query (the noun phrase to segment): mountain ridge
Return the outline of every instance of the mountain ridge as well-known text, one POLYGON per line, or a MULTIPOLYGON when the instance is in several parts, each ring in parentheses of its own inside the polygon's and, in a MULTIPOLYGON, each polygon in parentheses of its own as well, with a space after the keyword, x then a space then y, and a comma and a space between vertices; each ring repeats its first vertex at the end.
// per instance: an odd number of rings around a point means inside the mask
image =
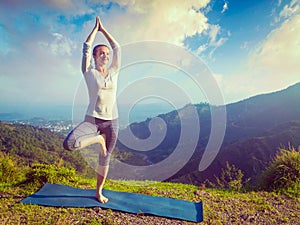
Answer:
MULTIPOLYGON (((206 170, 200 173, 198 170, 198 166, 209 138, 211 121, 210 108, 216 106, 211 106, 207 103, 194 104, 199 116, 201 128, 199 139, 193 155, 188 163, 177 173, 168 179, 169 181, 191 182, 184 177, 190 176, 194 177, 193 183, 200 183, 207 179, 219 174, 226 161, 236 165, 244 171, 246 176, 250 177, 255 181, 255 176, 259 174, 265 167, 275 154, 278 148, 282 145, 292 145, 296 147, 300 144, 300 95, 300 82, 283 90, 266 94, 263 94, 240 101, 236 103, 232 103, 227 106, 227 126, 224 140, 218 155, 210 167, 206 170)), ((70 153, 63 151, 61 144, 65 135, 55 133, 48 130, 25 125, 13 125, 2 122, 0 124, 1 137, 0 148, 2 152, 18 155, 28 163, 38 162, 41 163, 50 163, 57 162, 61 159, 65 160, 67 165, 73 165, 78 170, 82 172, 87 171, 87 166, 83 164, 79 154, 70 153)), ((181 109, 158 115, 162 119, 166 122, 167 130, 166 136, 160 145, 151 151, 141 152, 126 148, 122 143, 118 142, 114 157, 130 164, 147 165, 154 164, 161 161, 166 158, 171 154, 178 143, 178 139, 180 135, 180 120, 179 113, 186 113, 188 116, 188 105, 181 109)), ((132 129, 133 133, 139 138, 143 139, 149 137, 150 133, 149 126, 150 118, 144 121, 130 124, 128 129, 132 129)))
MULTIPOLYGON (((227 117, 226 131, 223 143, 215 161, 219 163, 218 169, 210 167, 195 179, 200 183, 207 179, 219 174, 226 160, 233 164, 244 169, 247 176, 254 178, 267 164, 275 154, 280 145, 288 145, 289 143, 296 146, 300 145, 300 128, 299 124, 300 118, 300 83, 296 84, 279 91, 258 95, 233 103, 226 105, 227 117), (229 154, 229 149, 234 147, 243 141, 250 149, 254 138, 258 138, 253 142, 258 150, 265 146, 266 150, 264 157, 260 160, 259 169, 251 168, 251 165, 246 168, 235 160, 228 160, 225 154, 229 154), (289 130, 291 125, 296 127, 292 134, 289 130), (259 143, 258 139, 265 139, 272 140, 272 143, 265 140, 259 143), (281 136, 273 139, 269 137, 275 136, 278 132, 281 136), (284 141, 280 142, 282 136, 288 137, 284 141), (282 130, 278 130, 280 126, 286 127, 282 130), (223 155, 223 160, 219 158, 223 155)), ((178 113, 186 110, 188 106, 165 114, 157 115, 166 122, 167 130, 166 136, 160 145, 154 150, 144 153, 147 157, 148 162, 156 163, 164 159, 170 155, 178 142, 180 134, 180 122, 178 118, 178 113)), ((188 163, 178 173, 171 177, 168 181, 177 180, 181 178, 197 171, 199 163, 210 134, 211 122, 210 107, 217 107, 212 106, 207 103, 194 104, 199 114, 201 129, 198 144, 192 157, 188 163)), ((138 123, 131 124, 127 129, 131 129, 133 133, 139 138, 148 138, 150 134, 149 127, 150 118, 145 121, 138 123)), ((128 151, 134 154, 137 152, 127 148, 122 143, 118 143, 118 147, 121 151, 128 151)), ((134 164, 134 161, 129 158, 127 162, 134 164)), ((253 157, 252 163, 257 164, 253 157)), ((186 182, 185 178, 180 180, 186 182)), ((213 167, 217 167, 215 163, 213 167)))

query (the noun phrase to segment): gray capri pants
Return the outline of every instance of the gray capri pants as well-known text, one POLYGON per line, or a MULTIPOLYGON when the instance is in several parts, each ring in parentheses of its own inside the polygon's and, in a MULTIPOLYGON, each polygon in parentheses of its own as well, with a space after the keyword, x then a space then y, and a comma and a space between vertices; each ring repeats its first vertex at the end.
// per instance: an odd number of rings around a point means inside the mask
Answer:
POLYGON ((104 120, 86 115, 85 120, 73 129, 64 140, 63 145, 64 149, 72 151, 81 149, 80 142, 81 140, 88 137, 95 136, 101 134, 105 134, 106 138, 107 157, 99 156, 99 165, 104 166, 109 165, 110 157, 113 150, 116 144, 118 132, 118 119, 110 120, 104 120))

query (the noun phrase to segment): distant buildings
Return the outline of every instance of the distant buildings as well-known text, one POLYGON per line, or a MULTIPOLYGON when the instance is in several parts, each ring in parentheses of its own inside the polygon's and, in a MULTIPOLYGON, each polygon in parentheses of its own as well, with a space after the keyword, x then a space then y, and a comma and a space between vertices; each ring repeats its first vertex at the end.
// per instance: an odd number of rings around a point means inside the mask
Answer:
POLYGON ((62 133, 63 134, 67 134, 72 130, 75 125, 73 125, 71 120, 48 120, 40 118, 32 118, 34 119, 26 120, 18 120, 10 121, 10 123, 14 124, 18 124, 29 125, 41 128, 45 128, 50 130, 54 132, 62 133))

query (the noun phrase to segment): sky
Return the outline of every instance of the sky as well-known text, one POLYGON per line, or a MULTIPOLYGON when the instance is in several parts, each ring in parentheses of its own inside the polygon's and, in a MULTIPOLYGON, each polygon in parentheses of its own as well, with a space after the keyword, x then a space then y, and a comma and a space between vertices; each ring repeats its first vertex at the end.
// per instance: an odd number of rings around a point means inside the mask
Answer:
MULTIPOLYGON (((126 96, 126 89, 134 89, 136 95, 141 97, 134 100, 138 102, 152 97, 159 101, 166 101, 173 105, 177 102, 186 103, 180 98, 185 94, 192 103, 209 102, 207 91, 193 79, 194 74, 187 74, 184 69, 168 59, 174 57, 182 62, 194 57, 205 64, 199 67, 207 67, 217 86, 217 91, 221 92, 224 103, 231 103, 260 94, 281 90, 300 81, 300 0, 253 0, 249 1, 231 0, 162 0, 106 0, 102 1, 92 0, 0 0, 0 90, 0 112, 5 112, 5 107, 11 105, 67 105, 77 101, 76 96, 86 96, 80 69, 83 43, 95 24, 95 17, 99 16, 104 26, 120 44, 124 50, 118 88, 119 93, 126 96), (174 86, 170 94, 183 92, 169 101, 161 90, 167 91, 174 86), (154 94, 148 94, 141 91, 155 86, 154 94), (178 49, 176 56, 169 49, 178 49), (146 58, 142 64, 139 58, 146 58), (160 43, 162 47, 157 47, 155 43, 160 43), (160 55, 166 56, 163 60, 160 55)), ((107 42, 101 34, 97 34, 95 43, 107 42)))

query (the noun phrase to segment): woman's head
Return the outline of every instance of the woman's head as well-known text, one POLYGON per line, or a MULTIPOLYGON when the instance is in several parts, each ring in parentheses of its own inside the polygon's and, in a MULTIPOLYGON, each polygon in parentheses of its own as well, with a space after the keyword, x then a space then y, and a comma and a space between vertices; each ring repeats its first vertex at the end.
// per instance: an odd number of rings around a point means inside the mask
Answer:
POLYGON ((103 44, 102 44, 95 46, 93 49, 93 57, 95 61, 96 67, 105 65, 109 62, 110 50, 108 46, 103 44))

